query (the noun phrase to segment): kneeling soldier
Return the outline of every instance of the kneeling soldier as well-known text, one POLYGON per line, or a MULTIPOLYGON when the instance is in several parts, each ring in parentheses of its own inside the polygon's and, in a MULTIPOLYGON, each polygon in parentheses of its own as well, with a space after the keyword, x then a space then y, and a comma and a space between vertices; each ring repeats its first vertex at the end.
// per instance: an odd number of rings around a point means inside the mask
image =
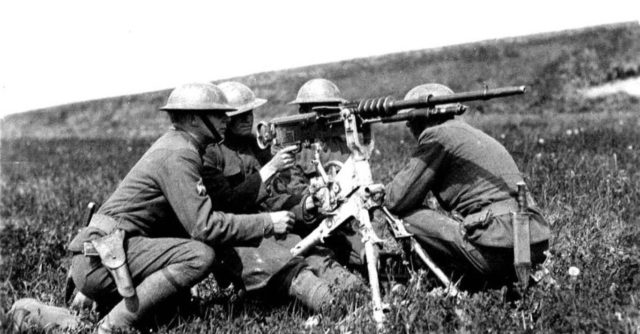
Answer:
MULTIPOLYGON (((253 125, 253 110, 268 102, 264 99, 257 98, 251 89, 239 82, 225 82, 218 85, 225 95, 230 105, 238 110, 229 113, 230 120, 226 130, 224 145, 208 147, 204 157, 205 173, 205 184, 216 205, 228 212, 245 213, 257 212, 261 210, 278 210, 284 207, 300 210, 301 206, 294 204, 302 202, 302 196, 273 192, 270 182, 274 174, 291 168, 295 162, 292 150, 295 146, 285 148, 276 153, 273 159, 268 151, 259 149, 251 132, 253 125)), ((299 236, 290 234, 286 239, 266 238, 258 248, 236 247, 232 254, 227 254, 226 263, 232 263, 235 258, 237 271, 235 275, 241 277, 241 283, 248 291, 262 294, 270 300, 288 295, 300 301, 309 308, 316 311, 331 305, 331 301, 342 293, 363 285, 360 279, 346 270, 331 258, 332 254, 329 250, 315 251, 303 258, 292 258, 289 250, 301 240, 299 236)))
MULTIPOLYGON (((549 226, 529 194, 525 195, 530 205, 525 214, 531 219, 527 223, 529 230, 527 234, 513 232, 516 214, 521 214, 516 186, 523 178, 512 157, 500 143, 483 132, 452 116, 429 121, 423 119, 408 121, 407 125, 418 142, 418 146, 408 163, 386 187, 386 204, 392 212, 401 216, 408 225, 407 230, 412 233, 441 268, 455 279, 462 278, 462 286, 472 289, 508 284, 516 280, 516 272, 514 268, 514 243, 518 244, 524 234, 526 244, 519 244, 515 254, 530 254, 530 263, 535 264, 544 261, 544 251, 548 248, 549 226), (430 190, 442 208, 452 214, 446 214, 426 208, 424 203, 430 190)), ((453 94, 448 87, 438 84, 424 84, 416 87, 407 93, 404 99, 453 94)))
POLYGON ((202 181, 202 157, 206 145, 222 141, 228 119, 225 112, 234 110, 218 87, 211 84, 188 84, 174 89, 162 110, 168 111, 173 127, 150 147, 93 217, 88 227, 80 231, 68 248, 76 254, 72 261, 72 277, 79 290, 102 306, 116 304, 101 321, 98 332, 107 332, 116 328, 125 328, 136 325, 157 306, 197 283, 212 271, 215 255, 212 246, 257 246, 265 236, 286 233, 292 223, 292 215, 285 211, 247 215, 235 215, 216 211, 202 181), (94 247, 101 257, 84 256, 83 251, 92 252, 94 247))

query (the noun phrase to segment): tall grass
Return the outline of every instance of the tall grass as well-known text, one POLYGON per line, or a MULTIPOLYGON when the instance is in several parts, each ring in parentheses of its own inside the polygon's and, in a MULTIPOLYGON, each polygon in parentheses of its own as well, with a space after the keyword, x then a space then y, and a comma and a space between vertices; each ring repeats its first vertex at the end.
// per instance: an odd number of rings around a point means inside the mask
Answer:
MULTIPOLYGON (((549 265, 555 283, 547 282, 533 287, 523 299, 513 302, 505 301, 503 291, 495 290, 464 296, 458 301, 440 296, 433 281, 425 278, 409 286, 406 292, 384 295, 393 304, 388 323, 392 332, 604 332, 636 332, 640 330, 640 220, 640 172, 639 133, 640 117, 637 113, 598 113, 577 117, 545 115, 524 116, 470 115, 469 120, 502 142, 514 156, 537 200, 552 223, 551 258, 549 265), (574 280, 566 273, 572 265, 582 272, 574 280)), ((81 225, 84 208, 90 200, 103 201, 150 144, 151 139, 50 140, 22 138, 2 141, 0 219, 0 323, 14 300, 24 297, 34 297, 48 303, 62 305, 67 259, 65 246, 81 225)), ((204 316, 160 331, 169 333, 242 332, 305 332, 302 324, 308 313, 295 304, 272 307, 259 303, 250 303, 231 313, 215 306, 204 316)), ((383 182, 389 181, 406 160, 415 142, 403 127, 395 125, 377 127, 377 150, 372 159, 375 178, 383 182)), ((313 332, 350 331, 354 333, 370 333, 376 329, 371 319, 367 293, 344 299, 343 305, 352 315, 341 321, 337 315, 326 315, 313 332)))

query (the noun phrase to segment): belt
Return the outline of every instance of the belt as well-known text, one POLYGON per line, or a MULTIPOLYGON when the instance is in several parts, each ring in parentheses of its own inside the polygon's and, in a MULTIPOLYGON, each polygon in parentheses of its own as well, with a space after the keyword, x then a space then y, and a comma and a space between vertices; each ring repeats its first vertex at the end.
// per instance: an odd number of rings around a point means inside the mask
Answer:
MULTIPOLYGON (((101 214, 95 214, 91 219, 88 227, 91 227, 102 231, 106 236, 116 230, 119 224, 115 219, 109 216, 101 214)), ((82 244, 82 250, 78 250, 72 251, 72 255, 77 255, 81 254, 85 256, 97 256, 99 255, 97 251, 91 242, 92 241, 84 241, 82 244)))

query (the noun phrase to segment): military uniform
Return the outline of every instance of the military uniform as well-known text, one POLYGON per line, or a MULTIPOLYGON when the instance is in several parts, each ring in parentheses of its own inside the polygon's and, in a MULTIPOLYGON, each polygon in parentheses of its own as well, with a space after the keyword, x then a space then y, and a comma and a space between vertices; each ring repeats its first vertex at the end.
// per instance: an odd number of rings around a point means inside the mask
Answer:
MULTIPOLYGON (((277 175, 272 182, 274 191, 282 194, 305 195, 305 191, 308 187, 312 177, 317 176, 315 161, 315 149, 310 147, 302 147, 300 151, 296 156, 296 163, 294 167, 277 175)), ((326 79, 320 78, 316 78, 308 81, 303 84, 298 91, 295 99, 287 104, 298 105, 300 113, 314 112, 312 107, 323 106, 332 106, 336 107, 341 103, 346 102, 337 86, 332 82, 326 79)), ((323 166, 332 161, 337 161, 344 162, 349 157, 350 151, 345 142, 344 138, 340 136, 336 136, 328 138, 323 138, 323 146, 319 154, 319 161, 323 166)), ((275 152, 281 148, 273 145, 272 150, 275 152)), ((310 232, 303 230, 299 233, 304 234, 310 232)))
POLYGON ((71 271, 74 282, 81 292, 100 303, 111 303, 119 300, 114 281, 99 259, 82 255, 83 243, 105 235, 116 229, 126 230, 125 248, 129 268, 135 286, 151 274, 159 271, 179 290, 187 289, 205 277, 212 270, 215 254, 211 246, 256 246, 261 242, 270 219, 269 214, 237 215, 215 211, 214 204, 208 196, 201 177, 203 166, 201 156, 204 149, 187 132, 174 128, 157 140, 131 170, 108 200, 104 203, 91 221, 89 227, 82 229, 70 244, 69 249, 76 254, 73 258, 71 271))
MULTIPOLYGON (((513 264, 513 237, 511 213, 517 211, 516 184, 524 180, 513 159, 503 146, 490 136, 460 120, 452 119, 435 126, 427 127, 418 137, 418 146, 406 167, 399 172, 391 183, 386 186, 386 204, 392 212, 401 216, 408 225, 407 230, 414 234, 434 260, 445 270, 465 277, 464 283, 480 288, 489 285, 498 285, 515 280, 513 264), (443 209, 452 214, 445 214, 427 208, 425 203, 430 190, 443 209)), ((530 231, 532 264, 544 261, 543 251, 547 249, 550 232, 548 224, 529 195, 531 219, 530 231)))
POLYGON ((293 212, 299 221, 304 221, 301 203, 304 191, 308 185, 295 192, 282 185, 282 180, 278 177, 280 173, 263 183, 259 172, 262 166, 271 159, 272 155, 268 150, 262 150, 257 147, 254 137, 237 137, 227 134, 228 138, 223 145, 211 145, 207 147, 203 158, 205 167, 203 173, 206 188, 210 190, 210 195, 218 208, 223 209, 228 212, 241 213, 248 213, 287 210, 293 212))
MULTIPOLYGON (((293 296, 315 311, 327 306, 335 294, 340 294, 362 284, 358 278, 343 268, 332 259, 333 253, 329 249, 317 250, 304 257, 292 257, 290 251, 301 239, 298 235, 290 234, 285 239, 267 238, 257 248, 245 247, 236 247, 233 251, 225 250, 223 255, 226 269, 231 267, 231 271, 218 275, 219 282, 233 282, 244 287, 247 291, 261 294, 270 300, 279 299, 283 296, 293 296)), ((214 198, 222 198, 214 202, 225 206, 225 211, 238 212, 257 212, 257 210, 277 210, 286 209, 298 212, 296 216, 301 218, 301 194, 274 191, 272 182, 263 183, 258 172, 270 156, 258 149, 250 138, 237 137, 227 133, 225 143, 221 148, 209 146, 204 157, 205 165, 205 184, 214 198)))
MULTIPOLYGON (((297 222, 294 228, 293 232, 303 237, 312 232, 315 227, 318 216, 313 214, 308 214, 302 209, 300 203, 304 203, 305 197, 311 195, 307 192, 312 177, 317 176, 315 149, 308 147, 302 147, 300 151, 296 156, 296 162, 294 167, 279 173, 269 181, 269 187, 272 194, 266 204, 272 206, 289 208, 296 214, 297 222)), ((312 107, 323 106, 331 106, 336 107, 341 103, 346 102, 337 86, 331 81, 321 78, 316 78, 308 81, 302 85, 298 92, 295 100, 288 103, 292 105, 298 105, 300 113, 314 112, 312 107)), ((361 265, 359 254, 353 250, 352 244, 361 244, 359 235, 354 231, 342 228, 325 240, 325 246, 333 251, 338 262, 343 265, 361 265)), ((323 146, 319 153, 319 161, 323 166, 332 161, 345 162, 350 155, 350 151, 346 144, 344 137, 339 135, 323 139, 323 146)), ((272 152, 276 152, 282 147, 272 146, 272 152)))

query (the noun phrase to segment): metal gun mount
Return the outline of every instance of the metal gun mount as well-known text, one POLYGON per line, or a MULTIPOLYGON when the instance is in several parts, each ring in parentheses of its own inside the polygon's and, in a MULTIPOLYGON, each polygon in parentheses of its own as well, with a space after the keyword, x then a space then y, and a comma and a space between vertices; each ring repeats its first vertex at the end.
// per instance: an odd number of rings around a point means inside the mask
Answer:
MULTIPOLYGON (((326 216, 314 231, 298 243, 290 252, 295 256, 302 254, 315 245, 321 243, 334 231, 348 221, 357 220, 359 224, 358 228, 364 244, 364 249, 373 305, 373 317, 379 328, 383 327, 385 316, 385 307, 382 302, 377 265, 379 261, 375 247, 383 241, 377 236, 371 223, 371 209, 382 208, 391 231, 396 240, 410 240, 411 249, 439 279, 448 289, 449 295, 457 296, 458 292, 455 286, 433 261, 411 234, 407 232, 402 221, 394 217, 382 206, 384 187, 373 182, 369 158, 375 146, 370 124, 380 122, 384 123, 413 119, 418 117, 429 118, 462 114, 467 108, 457 103, 522 94, 526 91, 524 86, 454 94, 445 96, 429 96, 421 99, 405 101, 397 101, 391 98, 370 99, 352 103, 346 103, 336 107, 319 107, 310 113, 279 118, 270 123, 261 123, 258 127, 258 142, 263 148, 271 144, 280 145, 309 145, 320 142, 324 136, 343 134, 351 154, 338 173, 329 177, 321 164, 316 164, 319 176, 312 184, 325 186, 329 191, 328 203, 322 203, 323 212, 326 216), (399 109, 418 108, 404 113, 398 113, 399 109)), ((316 145, 316 159, 319 160, 317 148, 321 145, 316 145)))

